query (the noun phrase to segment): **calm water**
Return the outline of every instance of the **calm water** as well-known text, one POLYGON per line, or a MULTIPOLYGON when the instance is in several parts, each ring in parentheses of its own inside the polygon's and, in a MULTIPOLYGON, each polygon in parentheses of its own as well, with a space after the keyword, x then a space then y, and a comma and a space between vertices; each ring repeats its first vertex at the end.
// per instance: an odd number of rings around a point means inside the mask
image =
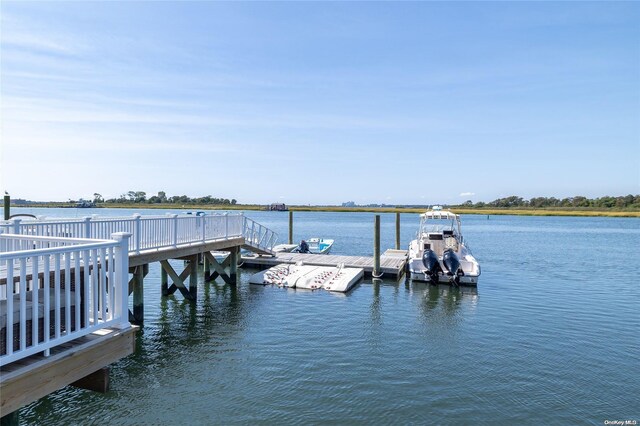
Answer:
MULTIPOLYGON (((640 219, 491 216, 463 216, 463 230, 483 268, 478 289, 456 289, 406 281, 365 282, 346 295, 247 285, 252 270, 241 270, 241 284, 236 288, 222 284, 200 284, 197 303, 186 302, 180 296, 160 298, 158 264, 152 265, 145 283, 145 325, 138 337, 137 353, 112 366, 112 390, 106 396, 68 387, 21 410, 23 424, 307 424, 320 423, 343 424, 603 424, 604 420, 640 420, 640 219)), ((335 238, 334 254, 372 255, 373 213, 295 213, 295 240, 315 236, 335 238)), ((247 211, 247 215, 276 230, 286 240, 288 213, 247 211)), ((382 247, 391 249, 395 243, 395 215, 382 215, 382 247)), ((417 229, 418 215, 402 216, 402 244, 405 248, 417 229)), ((48 217, 80 214, 127 215, 134 211, 47 210, 48 217)))

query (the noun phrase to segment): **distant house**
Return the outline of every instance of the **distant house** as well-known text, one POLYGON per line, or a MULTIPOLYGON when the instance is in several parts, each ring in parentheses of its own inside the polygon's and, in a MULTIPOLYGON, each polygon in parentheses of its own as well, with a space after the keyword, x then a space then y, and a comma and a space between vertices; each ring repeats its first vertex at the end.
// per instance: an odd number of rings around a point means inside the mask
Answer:
POLYGON ((80 199, 76 205, 77 208, 92 208, 96 207, 95 203, 91 201, 80 199))
POLYGON ((287 211, 288 209, 284 203, 272 203, 268 208, 268 210, 273 211, 287 211))

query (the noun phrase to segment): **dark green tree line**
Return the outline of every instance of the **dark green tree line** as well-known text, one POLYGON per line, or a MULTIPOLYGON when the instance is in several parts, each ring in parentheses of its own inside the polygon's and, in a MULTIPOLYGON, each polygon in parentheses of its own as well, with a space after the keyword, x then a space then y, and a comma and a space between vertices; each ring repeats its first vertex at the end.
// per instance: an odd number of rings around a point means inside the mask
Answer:
MULTIPOLYGON (((179 195, 168 197, 164 191, 160 191, 155 195, 148 198, 146 192, 142 191, 127 191, 129 192, 119 195, 121 197, 104 200, 104 203, 109 204, 118 204, 131 203, 140 204, 144 203, 149 204, 158 204, 162 203, 175 204, 190 204, 213 205, 233 205, 237 204, 237 200, 234 199, 218 198, 208 195, 201 197, 192 198, 185 195, 179 195)), ((100 194, 94 194, 94 198, 99 199, 95 196, 100 194)))
POLYGON ((488 203, 482 202, 473 203, 470 199, 458 206, 460 207, 471 208, 481 208, 485 207, 498 208, 583 208, 606 209, 640 209, 640 195, 630 195, 616 197, 610 196, 605 196, 593 199, 582 196, 577 196, 560 199, 553 197, 535 197, 527 200, 517 196, 511 196, 497 199, 488 203))

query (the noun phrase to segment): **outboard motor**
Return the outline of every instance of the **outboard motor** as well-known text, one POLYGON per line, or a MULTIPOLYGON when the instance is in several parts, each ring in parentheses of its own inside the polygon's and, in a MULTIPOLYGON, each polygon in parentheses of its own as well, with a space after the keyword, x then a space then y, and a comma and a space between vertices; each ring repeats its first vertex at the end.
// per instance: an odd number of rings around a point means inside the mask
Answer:
POLYGON ((460 262, 455 252, 451 249, 446 249, 443 253, 443 263, 446 269, 448 270, 446 274, 450 276, 451 281, 458 285, 459 283, 459 277, 464 274, 463 270, 460 267, 460 262))
POLYGON ((441 269, 437 256, 433 250, 429 249, 425 249, 422 258, 422 262, 426 269, 428 275, 433 283, 438 284, 438 273, 441 269))

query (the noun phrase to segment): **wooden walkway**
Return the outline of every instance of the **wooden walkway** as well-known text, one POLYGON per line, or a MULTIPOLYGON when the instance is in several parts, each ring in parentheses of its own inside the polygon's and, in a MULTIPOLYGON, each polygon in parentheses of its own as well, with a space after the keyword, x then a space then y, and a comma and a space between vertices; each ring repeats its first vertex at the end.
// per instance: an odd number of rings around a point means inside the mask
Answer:
POLYGON ((50 356, 36 355, 11 363, 0 368, 0 408, 3 415, 13 412, 22 407, 95 372, 134 352, 135 348, 135 333, 138 327, 130 327, 123 330, 111 328, 103 329, 91 334, 52 348, 50 356))
MULTIPOLYGON (((288 253, 278 253, 274 256, 242 256, 243 266, 262 268, 266 268, 281 264, 294 264, 298 262, 302 262, 307 265, 326 266, 336 266, 342 263, 347 267, 356 267, 363 268, 366 276, 372 276, 374 257, 362 256, 326 255, 314 254, 288 253)), ((381 271, 383 276, 398 278, 404 273, 407 264, 408 254, 407 250, 396 250, 388 249, 380 258, 381 271)))

